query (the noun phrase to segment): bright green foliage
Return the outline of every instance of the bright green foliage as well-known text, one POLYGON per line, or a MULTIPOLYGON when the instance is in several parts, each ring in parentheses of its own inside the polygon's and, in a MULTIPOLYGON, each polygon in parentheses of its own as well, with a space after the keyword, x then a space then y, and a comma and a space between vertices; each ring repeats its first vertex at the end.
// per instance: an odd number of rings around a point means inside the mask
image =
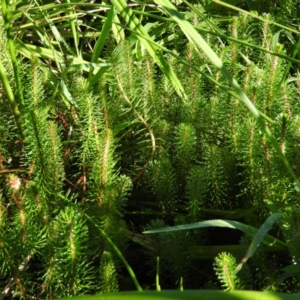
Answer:
MULTIPOLYGON (((252 225, 259 227, 258 219, 267 217, 267 211, 286 213, 281 229, 289 240, 288 245, 295 261, 298 256, 297 251, 293 245, 297 245, 297 234, 287 235, 292 226, 290 211, 295 211, 298 195, 290 175, 287 171, 278 154, 269 143, 269 136, 263 133, 253 116, 249 115, 245 107, 230 93, 231 89, 216 68, 196 51, 194 47, 188 46, 186 52, 186 61, 192 66, 201 65, 196 72, 193 67, 178 65, 178 75, 189 97, 189 102, 180 104, 175 101, 169 115, 164 113, 164 118, 174 125, 173 141, 168 139, 175 146, 165 148, 173 164, 175 180, 178 184, 177 191, 177 203, 184 203, 191 222, 206 214, 205 208, 226 209, 254 207, 257 211, 258 218, 247 219, 252 225), (214 85, 208 80, 208 76, 213 77, 219 86, 214 85), (184 188, 186 203, 180 196, 184 188)), ((298 174, 297 170, 296 129, 298 122, 299 107, 296 103, 298 98, 297 85, 293 83, 299 81, 297 77, 286 80, 282 78, 286 64, 277 56, 259 52, 254 49, 232 42, 227 43, 218 37, 207 34, 205 38, 225 63, 227 68, 236 76, 247 95, 266 118, 263 122, 268 123, 280 147, 281 152, 293 162, 294 171, 298 174)), ((266 23, 260 28, 258 22, 242 17, 232 18, 228 33, 233 38, 246 37, 261 47, 279 54, 283 53, 282 46, 273 41, 274 28, 266 23)), ((297 217, 293 213, 294 225, 297 217)), ((265 16, 266 21, 270 16, 265 16)))
POLYGON ((116 275, 116 271, 111 253, 108 252, 108 251, 104 251, 101 260, 100 277, 101 289, 101 293, 110 293, 117 292, 118 290, 118 284, 116 275))
POLYGON ((200 299, 203 300, 244 300, 293 300, 298 299, 299 295, 279 294, 269 293, 265 292, 249 291, 233 291, 229 293, 224 293, 223 291, 201 290, 190 290, 188 291, 166 291, 156 292, 150 291, 141 293, 135 292, 124 292, 112 294, 91 296, 83 296, 74 298, 74 299, 91 300, 107 300, 116 300, 120 299, 125 300, 139 300, 143 299, 150 300, 172 300, 176 299, 181 300, 196 300, 200 299))
POLYGON ((223 252, 218 255, 215 259, 215 270, 217 275, 223 286, 226 290, 231 291, 237 289, 239 289, 239 281, 235 273, 236 263, 236 259, 230 254, 223 252))
MULTIPOLYGON (((89 91, 86 80, 79 71, 64 72, 64 84, 73 102, 66 105, 61 95, 57 94, 52 104, 48 98, 52 91, 45 85, 47 73, 34 58, 31 63, 19 61, 19 66, 24 94, 24 105, 22 109, 22 125, 24 137, 20 136, 9 108, 5 94, 1 94, 1 118, 2 122, 0 144, 1 192, 1 240, 0 249, 2 282, 9 282, 5 294, 9 296, 13 285, 16 295, 23 297, 32 294, 44 298, 75 295, 94 292, 116 291, 118 287, 113 257, 108 255, 111 247, 86 218, 84 212, 101 226, 102 230, 114 240, 117 236, 116 245, 122 245, 126 239, 125 234, 125 225, 120 216, 132 184, 128 177, 117 172, 115 166, 114 153, 115 149, 114 138, 106 106, 105 92, 101 95, 96 87, 94 91, 89 91), (109 273, 104 274, 106 269, 110 269, 109 273)), ((6 62, 7 76, 12 89, 16 90, 10 68, 6 62)), ((66 59, 65 63, 66 69, 70 62, 66 59)), ((5 60, 9 60, 8 53, 5 60)))
MULTIPOLYGON (((124 257, 127 253, 135 257, 131 263, 147 277, 148 273, 140 265, 141 253, 136 257, 126 250, 128 235, 145 247, 154 275, 155 261, 159 261, 159 283, 162 288, 183 286, 189 288, 219 287, 212 266, 212 260, 215 256, 215 270, 223 287, 230 290, 242 288, 290 292, 299 290, 299 268, 292 267, 300 263, 299 239, 299 113, 300 78, 298 72, 299 32, 286 20, 297 21, 297 16, 291 8, 300 4, 296 1, 243 1, 238 14, 227 16, 228 8, 237 1, 206 1, 204 6, 183 1, 175 7, 167 0, 142 4, 115 0, 110 3, 84 3, 40 1, 13 3, 8 8, 3 0, 0 39, 0 120, 0 263, 2 296, 51 298, 93 293, 117 292, 125 282, 119 259, 124 263, 138 290, 142 290, 124 257), (135 231, 159 229, 167 224, 195 230, 143 237, 135 231), (241 255, 240 237, 226 231, 226 227, 238 229, 253 238, 241 255), (237 271, 243 265, 249 280, 246 286, 237 277, 237 271), (265 260, 252 256, 258 247, 264 254, 265 260), (214 11, 221 14, 221 18, 207 14, 214 11), (233 254, 225 254, 223 248, 232 249, 233 254), (262 280, 263 274, 271 274, 266 280, 262 280), (221 228, 196 230, 213 226, 221 228), (274 20, 278 11, 283 13, 274 20), (200 258, 211 259, 203 263, 200 258)), ((229 299, 231 295, 215 293, 229 299)), ((264 294, 266 300, 275 296, 264 294)))

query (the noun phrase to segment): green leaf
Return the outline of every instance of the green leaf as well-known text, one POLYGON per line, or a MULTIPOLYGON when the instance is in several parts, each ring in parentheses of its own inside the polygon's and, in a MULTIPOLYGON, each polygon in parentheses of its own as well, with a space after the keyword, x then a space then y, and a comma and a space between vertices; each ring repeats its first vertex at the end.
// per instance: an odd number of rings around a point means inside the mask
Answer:
POLYGON ((116 8, 124 19, 128 24, 130 28, 136 35, 138 39, 144 46, 165 75, 169 80, 173 86, 175 90, 180 97, 185 97, 184 90, 182 85, 180 81, 177 77, 172 68, 159 50, 155 43, 149 42, 151 39, 145 28, 141 25, 139 20, 135 16, 133 11, 128 7, 127 3, 123 0, 110 0, 116 8))
POLYGON ((300 265, 296 265, 298 264, 294 265, 290 265, 283 268, 282 270, 288 273, 290 273, 299 274, 300 272, 300 265))
POLYGON ((92 73, 94 69, 98 69, 98 68, 111 66, 115 65, 112 63, 108 63, 105 62, 101 63, 90 63, 74 64, 69 67, 68 67, 67 71, 78 70, 86 70, 90 69, 92 73))
POLYGON ((97 40, 93 50, 92 56, 92 60, 90 60, 94 63, 97 62, 98 59, 104 46, 109 33, 112 25, 112 21, 115 14, 115 11, 113 6, 109 11, 107 15, 107 17, 103 25, 100 35, 97 40))
POLYGON ((277 213, 268 217, 264 224, 260 227, 251 243, 245 255, 238 266, 237 267, 235 271, 236 273, 239 272, 242 267, 243 264, 253 255, 260 244, 263 240, 267 233, 271 228, 274 224, 276 222, 284 215, 281 213, 277 213))
POLYGON ((76 103, 68 89, 63 80, 61 80, 60 83, 60 90, 65 100, 66 99, 69 104, 67 103, 66 104, 68 108, 70 107, 69 103, 70 104, 76 107, 77 109, 77 103, 76 103))
POLYGON ((21 137, 24 137, 23 132, 22 116, 15 98, 14 94, 7 76, 6 71, 1 61, 0 62, 0 81, 2 82, 3 88, 6 93, 8 100, 10 106, 13 113, 14 117, 16 123, 21 137))
MULTIPOLYGON (((218 227, 228 228, 235 229, 239 230, 250 236, 255 236, 259 230, 256 228, 242 223, 237 221, 227 220, 221 220, 217 219, 215 220, 211 220, 193 223, 169 227, 153 230, 148 231, 144 231, 143 234, 149 234, 166 232, 170 232, 182 230, 195 229, 199 228, 218 227)), ((269 235, 265 235, 263 241, 261 242, 269 246, 273 246, 274 245, 278 246, 280 245, 284 250, 287 246, 285 243, 269 235)))
MULTIPOLYGON (((118 299, 127 300, 162 300, 166 299, 173 300, 298 300, 300 295, 282 294, 278 294, 265 292, 249 291, 235 291, 229 292, 205 290, 190 290, 188 291, 171 291, 149 292, 123 292, 111 294, 106 294, 91 296, 86 296, 72 297, 72 300, 120 300, 118 299)), ((66 300, 71 298, 61 298, 62 300, 66 300)))
POLYGON ((139 283, 132 269, 125 258, 122 253, 110 238, 100 227, 93 219, 86 214, 85 213, 86 218, 91 222, 93 223, 93 224, 98 230, 105 239, 110 245, 120 259, 122 261, 126 268, 137 289, 137 291, 141 292, 142 290, 142 288, 139 283))

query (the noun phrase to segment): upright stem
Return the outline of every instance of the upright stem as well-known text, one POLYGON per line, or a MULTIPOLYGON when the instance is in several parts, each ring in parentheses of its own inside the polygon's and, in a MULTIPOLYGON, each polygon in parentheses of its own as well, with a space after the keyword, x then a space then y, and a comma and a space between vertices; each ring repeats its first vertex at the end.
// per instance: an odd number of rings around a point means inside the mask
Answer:
POLYGON ((6 0, 1 0, 2 12, 5 28, 7 35, 8 46, 12 64, 13 68, 16 85, 18 97, 16 100, 13 94, 3 66, 0 61, 0 76, 9 100, 19 132, 22 139, 24 138, 23 133, 21 115, 19 108, 24 106, 24 101, 20 76, 18 68, 16 55, 12 37, 11 30, 11 26, 7 9, 6 0))

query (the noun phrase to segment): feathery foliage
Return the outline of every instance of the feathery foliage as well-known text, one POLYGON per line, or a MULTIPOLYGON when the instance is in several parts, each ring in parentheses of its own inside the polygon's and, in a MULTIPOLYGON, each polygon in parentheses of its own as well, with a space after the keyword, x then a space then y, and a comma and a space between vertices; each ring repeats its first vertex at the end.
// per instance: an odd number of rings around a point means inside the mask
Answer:
POLYGON ((109 293, 133 287, 125 279, 123 263, 138 290, 142 289, 126 260, 127 255, 133 268, 142 279, 146 288, 154 287, 155 261, 159 262, 157 287, 168 288, 197 288, 252 289, 291 292, 299 292, 299 228, 299 109, 298 100, 300 91, 299 62, 299 36, 297 10, 300 1, 239 1, 200 1, 196 4, 185 1, 160 0, 144 3, 116 0, 98 3, 33 1, 11 2, 10 6, 3 0, 0 21, 0 118, 0 242, 1 298, 9 297, 48 299, 92 293, 109 293), (177 225, 179 229, 192 228, 190 232, 176 232, 149 237, 139 234, 143 230, 157 230, 167 225, 177 225), (247 246, 239 242, 243 234, 247 236, 247 246), (239 229, 244 233, 233 233, 224 227, 239 229), (196 222, 207 228, 198 232, 196 222), (151 266, 145 262, 144 253, 151 262, 151 266))

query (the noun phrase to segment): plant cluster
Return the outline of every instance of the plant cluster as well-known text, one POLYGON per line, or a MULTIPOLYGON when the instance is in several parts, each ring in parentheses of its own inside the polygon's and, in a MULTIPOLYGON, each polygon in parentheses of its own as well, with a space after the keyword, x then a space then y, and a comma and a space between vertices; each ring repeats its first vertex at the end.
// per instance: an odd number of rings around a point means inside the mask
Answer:
POLYGON ((135 271, 144 288, 214 288, 292 292, 299 292, 300 257, 299 210, 300 185, 299 150, 299 112, 300 77, 298 70, 299 30, 295 29, 297 1, 263 1, 245 1, 238 6, 231 2, 207 1, 194 4, 184 0, 176 6, 166 0, 143 3, 114 0, 110 2, 91 3, 68 1, 56 4, 36 1, 31 6, 26 1, 7 4, 3 0, 0 21, 0 118, 0 271, 0 297, 36 298, 40 299, 115 292, 133 288, 124 275, 128 271, 137 289, 142 290, 131 269, 135 271), (142 230, 157 235, 141 235, 142 230), (128 257, 130 267, 124 257, 128 257))

